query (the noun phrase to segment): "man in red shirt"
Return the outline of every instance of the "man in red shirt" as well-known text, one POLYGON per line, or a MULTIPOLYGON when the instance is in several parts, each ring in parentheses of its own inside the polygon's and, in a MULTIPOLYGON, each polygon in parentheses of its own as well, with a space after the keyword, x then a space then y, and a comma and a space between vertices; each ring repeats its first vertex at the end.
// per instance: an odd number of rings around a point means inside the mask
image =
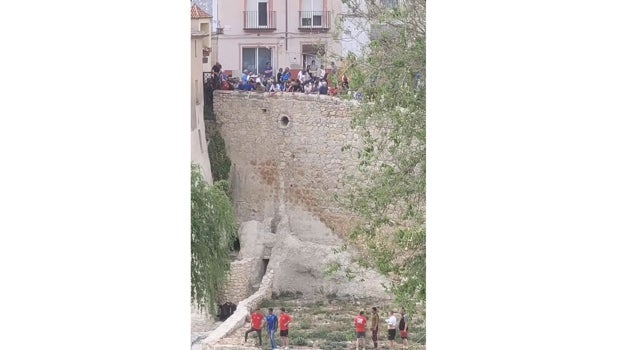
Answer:
POLYGON ((360 311, 359 315, 355 317, 354 324, 355 324, 356 332, 356 350, 359 350, 359 339, 362 339, 362 347, 365 348, 365 340, 367 319, 364 315, 364 311, 360 311))
POLYGON ((285 308, 282 307, 280 310, 279 324, 280 330, 280 336, 282 340, 282 345, 285 350, 288 350, 288 338, 289 324, 292 320, 291 316, 285 312, 285 308))
POLYGON ((258 307, 252 315, 251 313, 251 328, 245 332, 245 343, 247 342, 248 334, 255 331, 257 333, 258 337, 258 342, 260 347, 262 346, 261 333, 262 328, 264 321, 264 316, 261 312, 259 308, 258 307))

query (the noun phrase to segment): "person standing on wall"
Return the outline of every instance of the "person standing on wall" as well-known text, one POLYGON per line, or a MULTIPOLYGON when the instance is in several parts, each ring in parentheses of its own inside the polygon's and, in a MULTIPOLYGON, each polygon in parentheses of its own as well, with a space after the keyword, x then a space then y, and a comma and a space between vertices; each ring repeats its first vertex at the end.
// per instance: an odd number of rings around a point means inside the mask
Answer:
POLYGON ((271 345, 271 349, 276 350, 277 350, 277 345, 275 339, 275 333, 277 330, 278 324, 278 320, 277 316, 273 314, 273 308, 268 308, 268 314, 266 317, 266 322, 269 340, 271 345))
POLYGON ((255 311, 251 316, 251 328, 245 332, 245 341, 243 345, 247 342, 248 334, 252 332, 257 332, 259 347, 261 348, 262 345, 261 332, 264 321, 264 316, 258 307, 255 311))
POLYGON ((408 327, 409 317, 406 313, 404 308, 402 308, 401 311, 401 318, 398 325, 401 339, 402 338, 403 347, 405 350, 408 346, 408 327))
POLYGON ((378 346, 378 336, 379 320, 380 322, 378 311, 376 307, 372 307, 373 313, 371 319, 371 325, 370 329, 372 333, 372 339, 375 350, 378 346))
POLYGON ((394 341, 396 336, 396 332, 397 320, 395 314, 394 316, 394 311, 390 311, 388 319, 386 319, 386 323, 388 324, 388 339, 390 342, 390 349, 394 349, 394 341))
POLYGON ((215 89, 219 89, 221 84, 221 73, 222 65, 217 61, 213 67, 212 68, 213 78, 214 86, 217 88, 215 89))
POLYGON ((362 348, 365 349, 365 342, 366 330, 367 320, 365 316, 364 315, 364 311, 360 311, 359 315, 355 317, 354 324, 355 324, 356 338, 356 350, 359 350, 359 340, 362 339, 362 348))
POLYGON ((284 307, 283 306, 280 310, 279 324, 280 330, 280 336, 282 340, 282 345, 285 350, 288 350, 288 339, 289 325, 292 320, 292 317, 287 313, 286 312, 284 307))

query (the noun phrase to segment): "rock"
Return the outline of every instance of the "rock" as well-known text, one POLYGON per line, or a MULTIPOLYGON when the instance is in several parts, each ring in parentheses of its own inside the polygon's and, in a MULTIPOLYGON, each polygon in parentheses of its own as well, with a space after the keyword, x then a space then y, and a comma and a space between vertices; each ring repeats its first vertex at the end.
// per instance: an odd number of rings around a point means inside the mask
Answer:
POLYGON ((276 234, 270 231, 271 222, 275 225, 274 218, 269 218, 263 222, 252 220, 242 224, 239 232, 241 244, 239 258, 259 260, 270 254, 267 267, 260 263, 251 268, 253 285, 261 278, 264 269, 274 270, 273 293, 278 295, 282 293, 300 293, 305 297, 319 295, 334 295, 338 297, 374 298, 389 299, 390 295, 384 291, 382 284, 390 284, 386 278, 371 270, 363 269, 353 261, 356 253, 353 249, 344 251, 341 248, 345 243, 317 218, 306 212, 290 209, 287 216, 284 213, 280 214, 279 230, 276 234), (328 274, 329 266, 340 266, 334 274, 328 274), (284 225, 285 220, 289 225, 284 225))

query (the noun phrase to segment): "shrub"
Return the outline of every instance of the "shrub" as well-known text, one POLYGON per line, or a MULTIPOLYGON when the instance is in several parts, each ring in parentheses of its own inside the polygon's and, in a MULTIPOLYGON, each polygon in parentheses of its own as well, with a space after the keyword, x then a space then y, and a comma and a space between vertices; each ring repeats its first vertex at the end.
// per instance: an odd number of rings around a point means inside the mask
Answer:
POLYGON ((308 344, 308 340, 302 336, 297 336, 292 339, 290 343, 294 345, 301 346, 307 346, 308 344))
POLYGON ((225 142, 218 131, 214 130, 210 136, 210 140, 208 146, 208 150, 211 166, 211 170, 213 181, 224 180, 228 180, 231 162, 226 153, 225 142))
POLYGON ((312 324, 311 320, 307 319, 303 319, 299 325, 299 328, 302 329, 310 329, 312 328, 312 324))
POLYGON ((354 334, 343 332, 331 332, 327 334, 326 333, 325 339, 329 341, 340 342, 344 342, 350 340, 350 338, 354 337, 354 334))
POLYGON ((323 348, 323 349, 332 350, 336 350, 345 349, 349 347, 349 344, 346 342, 327 342, 323 348))
POLYGON ((410 341, 416 342, 420 344, 426 344, 426 329, 422 327, 415 327, 414 329, 410 329, 410 333, 409 337, 410 341))

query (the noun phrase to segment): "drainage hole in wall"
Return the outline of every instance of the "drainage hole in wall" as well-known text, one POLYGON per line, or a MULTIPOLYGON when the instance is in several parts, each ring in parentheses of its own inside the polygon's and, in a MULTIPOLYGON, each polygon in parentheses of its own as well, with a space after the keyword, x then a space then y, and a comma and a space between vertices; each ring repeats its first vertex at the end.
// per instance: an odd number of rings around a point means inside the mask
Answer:
POLYGON ((285 128, 289 125, 290 121, 288 117, 286 116, 281 116, 279 120, 279 126, 283 128, 285 128))

